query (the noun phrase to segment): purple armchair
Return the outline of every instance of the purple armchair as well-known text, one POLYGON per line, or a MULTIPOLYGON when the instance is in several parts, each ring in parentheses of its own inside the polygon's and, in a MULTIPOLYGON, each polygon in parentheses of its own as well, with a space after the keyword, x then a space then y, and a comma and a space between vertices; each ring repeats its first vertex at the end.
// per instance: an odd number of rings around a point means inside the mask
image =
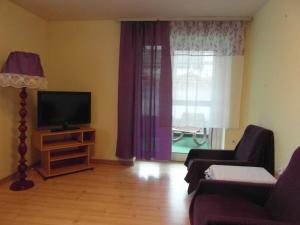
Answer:
POLYGON ((214 164, 217 165, 225 165, 248 166, 254 166, 263 167, 267 170, 272 174, 274 174, 274 139, 273 132, 264 128, 253 125, 249 125, 245 130, 243 136, 237 145, 234 151, 230 150, 212 150, 192 149, 189 153, 185 162, 185 164, 188 168, 187 174, 184 180, 189 183, 188 192, 189 194, 193 192, 197 187, 200 179, 204 178, 204 171, 210 166, 214 164))
POLYGON ((248 183, 211 180, 201 180, 199 185, 192 200, 190 208, 190 217, 191 225, 300 225, 300 211, 299 207, 300 199, 300 181, 299 177, 300 165, 300 146, 294 153, 286 170, 280 177, 275 185, 248 183))

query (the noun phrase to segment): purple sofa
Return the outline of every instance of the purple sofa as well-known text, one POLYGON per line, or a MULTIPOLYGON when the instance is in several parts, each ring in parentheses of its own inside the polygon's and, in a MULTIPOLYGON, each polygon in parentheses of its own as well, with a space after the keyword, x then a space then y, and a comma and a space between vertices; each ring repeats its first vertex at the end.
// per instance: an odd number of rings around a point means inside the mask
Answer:
POLYGON ((286 170, 280 177, 275 185, 235 182, 229 182, 213 180, 201 180, 199 185, 192 200, 190 208, 190 217, 191 225, 300 225, 300 181, 299 177, 300 165, 300 146, 294 153, 286 170))
POLYGON ((264 128, 257 126, 253 125, 249 125, 245 130, 243 136, 237 145, 234 151, 230 150, 212 150, 192 149, 189 153, 185 162, 186 167, 187 165, 188 171, 184 181, 189 182, 188 192, 189 194, 193 192, 197 187, 200 179, 204 178, 204 171, 210 166, 214 164, 217 165, 225 165, 248 166, 254 166, 263 167, 267 170, 272 174, 274 174, 274 139, 273 132, 264 128))

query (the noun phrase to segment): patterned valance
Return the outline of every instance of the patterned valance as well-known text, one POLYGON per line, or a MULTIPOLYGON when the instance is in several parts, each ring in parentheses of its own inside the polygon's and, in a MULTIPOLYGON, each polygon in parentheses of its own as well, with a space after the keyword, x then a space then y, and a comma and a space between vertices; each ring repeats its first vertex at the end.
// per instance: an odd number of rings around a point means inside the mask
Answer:
POLYGON ((229 56, 240 55, 244 55, 244 44, 245 28, 246 22, 242 21, 175 21, 171 23, 171 48, 175 50, 187 51, 210 52, 215 55, 229 56))

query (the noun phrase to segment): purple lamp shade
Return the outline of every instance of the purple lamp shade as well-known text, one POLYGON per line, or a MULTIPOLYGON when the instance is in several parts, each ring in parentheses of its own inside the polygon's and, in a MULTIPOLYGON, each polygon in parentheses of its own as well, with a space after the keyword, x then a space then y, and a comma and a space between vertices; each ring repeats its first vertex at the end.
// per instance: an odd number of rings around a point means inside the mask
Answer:
POLYGON ((29 53, 25 52, 15 51, 16 52, 11 52, 6 61, 1 71, 0 76, 0 86, 6 87, 11 86, 17 88, 21 88, 25 87, 37 89, 43 89, 47 88, 47 82, 45 78, 39 55, 34 53, 29 53))

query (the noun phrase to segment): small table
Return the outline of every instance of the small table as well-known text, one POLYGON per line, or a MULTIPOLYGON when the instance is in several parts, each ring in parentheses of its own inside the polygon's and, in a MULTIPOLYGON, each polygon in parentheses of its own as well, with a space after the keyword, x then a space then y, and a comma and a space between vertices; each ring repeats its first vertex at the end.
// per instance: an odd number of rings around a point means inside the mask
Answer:
POLYGON ((206 179, 222 180, 229 181, 246 182, 257 183, 261 183, 274 184, 277 182, 276 178, 271 175, 265 168, 259 167, 252 167, 238 166, 216 165, 212 165, 205 171, 205 175, 206 179))

